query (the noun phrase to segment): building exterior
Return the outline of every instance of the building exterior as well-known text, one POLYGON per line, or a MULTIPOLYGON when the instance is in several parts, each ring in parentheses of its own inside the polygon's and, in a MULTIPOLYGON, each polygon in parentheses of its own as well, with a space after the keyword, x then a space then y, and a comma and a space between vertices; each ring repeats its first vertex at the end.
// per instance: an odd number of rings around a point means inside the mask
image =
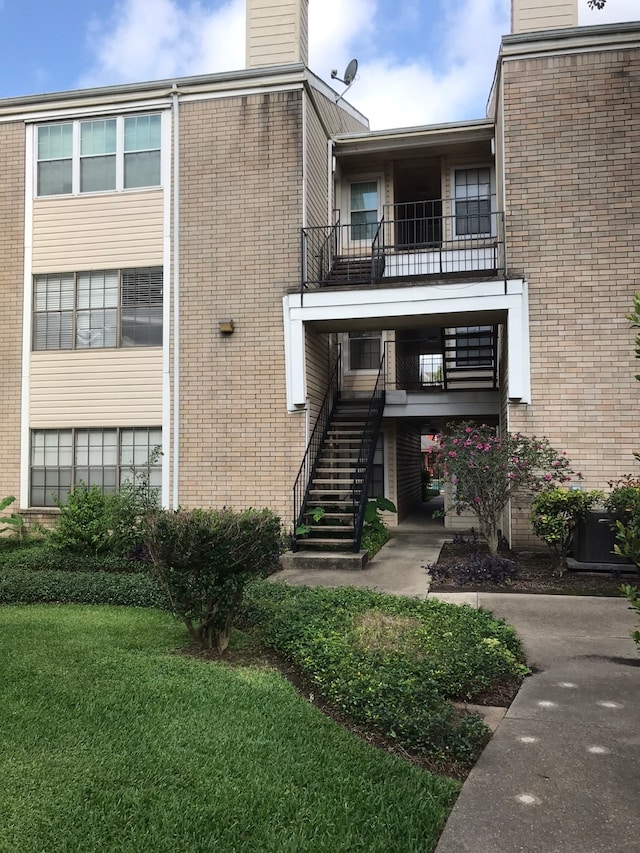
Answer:
MULTIPOLYGON (((396 503, 400 521, 421 501, 421 438, 457 418, 476 418, 508 430, 548 436, 584 472, 586 488, 602 487, 631 470, 640 417, 631 334, 625 319, 638 283, 640 220, 635 203, 639 169, 640 24, 577 28, 576 1, 513 0, 512 34, 503 38, 486 119, 371 133, 365 118, 306 67, 306 0, 268 4, 248 0, 246 69, 240 72, 0 101, 0 183, 3 403, 0 413, 0 494, 16 494, 26 516, 46 518, 54 501, 80 480, 112 489, 161 448, 151 472, 165 506, 271 506, 291 529, 309 507, 325 507, 331 527, 348 526, 338 504, 357 482, 370 494, 384 493, 396 503)), ((513 507, 503 525, 507 537, 522 544, 529 536, 524 514, 513 507)))

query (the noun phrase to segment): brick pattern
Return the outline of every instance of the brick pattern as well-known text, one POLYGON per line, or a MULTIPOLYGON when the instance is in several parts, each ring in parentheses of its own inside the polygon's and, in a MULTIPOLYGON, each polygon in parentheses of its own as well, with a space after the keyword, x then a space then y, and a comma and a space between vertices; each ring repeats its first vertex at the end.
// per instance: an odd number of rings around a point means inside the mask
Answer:
MULTIPOLYGON (((0 498, 11 495, 19 496, 22 351, 23 285, 24 273, 24 221, 25 131, 23 122, 0 124, 0 264, 0 293, 2 297, 2 314, 0 340, 0 396, 2 400, 0 408, 0 498)), ((14 511, 19 507, 17 502, 11 506, 14 511)))
POLYGON ((299 230, 301 223, 302 134, 301 92, 284 92, 187 103, 181 109, 181 294, 181 464, 180 503, 186 506, 271 506, 289 523, 291 515, 291 490, 305 447, 305 418, 287 414, 282 319, 282 296, 299 281, 299 230), (218 330, 218 320, 233 318, 235 333, 224 337, 218 330))
MULTIPOLYGON (((637 203, 640 187, 640 114, 635 106, 640 82, 640 50, 626 49, 511 61, 504 63, 504 145, 508 251, 511 274, 525 276, 529 282, 532 386, 531 405, 511 404, 509 414, 510 430, 547 436, 554 445, 567 451, 575 467, 584 471, 586 488, 598 488, 634 469, 633 451, 640 448, 640 387, 633 377, 639 367, 633 356, 633 334, 626 320, 640 277, 640 210, 637 203)), ((523 542, 529 536, 525 513, 514 512, 513 540, 523 542)))

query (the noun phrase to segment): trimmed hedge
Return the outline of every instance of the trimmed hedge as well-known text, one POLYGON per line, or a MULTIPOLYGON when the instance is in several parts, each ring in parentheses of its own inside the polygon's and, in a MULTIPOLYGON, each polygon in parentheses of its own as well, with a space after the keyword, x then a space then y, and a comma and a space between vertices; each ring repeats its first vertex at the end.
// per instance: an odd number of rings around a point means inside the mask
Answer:
POLYGON ((60 571, 44 570, 40 571, 0 568, 0 604, 67 603, 116 605, 169 609, 167 600, 154 579, 144 574, 121 574, 101 572, 60 571))
POLYGON ((44 542, 38 541, 14 547, 0 547, 0 571, 4 570, 78 572, 138 573, 148 571, 147 565, 113 554, 85 554, 59 550, 44 542))

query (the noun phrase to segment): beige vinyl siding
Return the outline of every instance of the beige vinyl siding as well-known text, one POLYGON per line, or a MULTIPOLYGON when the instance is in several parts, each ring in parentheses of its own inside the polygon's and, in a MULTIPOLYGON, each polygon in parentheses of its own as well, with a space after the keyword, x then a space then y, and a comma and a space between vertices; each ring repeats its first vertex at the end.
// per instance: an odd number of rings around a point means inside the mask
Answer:
POLYGON ((38 428, 86 427, 90 426, 111 427, 158 425, 162 423, 162 348, 94 351, 64 351, 32 352, 30 368, 30 427, 38 428))
POLYGON ((512 0, 512 32, 516 33, 578 26, 578 5, 577 0, 512 0))
POLYGON ((327 137, 317 114, 313 109, 308 109, 307 114, 307 143, 306 166, 307 198, 307 225, 312 226, 327 226, 328 222, 328 205, 327 201, 328 185, 328 154, 327 137))
POLYGON ((307 395, 309 407, 310 427, 314 425, 327 390, 331 371, 335 362, 336 354, 329 351, 329 337, 325 334, 316 333, 307 328, 305 338, 306 351, 305 355, 307 387, 307 395))
POLYGON ((276 4, 269 0, 249 0, 247 4, 246 25, 246 64, 248 68, 299 62, 307 64, 308 30, 308 0, 283 0, 276 4))
POLYGON ((152 190, 143 192, 35 199, 33 211, 33 256, 32 269, 34 273, 148 266, 163 264, 163 190, 152 190))
MULTIPOLYGON (((332 134, 355 132, 360 132, 364 130, 368 130, 368 124, 365 119, 361 121, 343 109, 340 102, 338 103, 322 94, 316 89, 313 89, 313 96, 318 112, 324 124, 332 134)), ((342 83, 336 83, 336 88, 340 90, 344 88, 342 83)))

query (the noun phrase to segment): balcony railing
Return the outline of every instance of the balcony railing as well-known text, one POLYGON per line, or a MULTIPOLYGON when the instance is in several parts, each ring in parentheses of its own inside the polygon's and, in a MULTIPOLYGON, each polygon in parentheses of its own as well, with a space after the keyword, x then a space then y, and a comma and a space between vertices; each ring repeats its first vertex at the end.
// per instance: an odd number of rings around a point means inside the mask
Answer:
POLYGON ((377 222, 362 224, 342 224, 338 215, 334 225, 302 229, 302 290, 326 286, 374 285, 415 276, 446 278, 480 274, 493 277, 504 276, 506 268, 503 213, 496 210, 492 199, 472 199, 405 203, 386 206, 383 217, 377 222))
POLYGON ((385 346, 388 351, 386 384, 388 388, 416 392, 497 389, 499 376, 498 343, 498 326, 486 326, 477 328, 461 327, 457 329, 441 330, 441 349, 435 352, 432 344, 427 346, 424 339, 399 337, 394 341, 387 341, 385 346))

